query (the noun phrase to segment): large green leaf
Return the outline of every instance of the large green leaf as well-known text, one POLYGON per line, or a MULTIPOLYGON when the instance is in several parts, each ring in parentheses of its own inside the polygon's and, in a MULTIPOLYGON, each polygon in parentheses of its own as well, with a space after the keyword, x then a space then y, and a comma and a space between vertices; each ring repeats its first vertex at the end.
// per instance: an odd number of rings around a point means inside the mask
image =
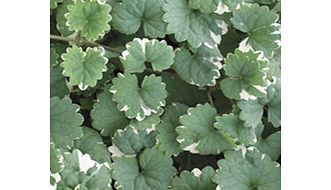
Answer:
POLYGON ((64 76, 62 75, 63 69, 58 65, 55 66, 50 68, 50 97, 58 96, 59 98, 63 98, 64 96, 69 94, 69 90, 66 84, 66 80, 64 76))
POLYGON ((220 61, 222 60, 222 56, 217 48, 209 48, 203 45, 196 49, 191 48, 190 50, 185 48, 181 48, 176 50, 175 55, 175 61, 172 67, 174 69, 181 79, 193 85, 202 86, 213 86, 216 84, 216 80, 220 77, 220 70, 222 66, 220 61))
POLYGON ((268 109, 268 121, 272 123, 274 127, 279 127, 281 124, 281 83, 280 79, 276 79, 275 83, 271 85, 268 89, 268 93, 267 95, 268 101, 267 105, 268 109))
POLYGON ((88 86, 93 87, 98 83, 96 82, 102 78, 102 72, 105 72, 107 69, 106 65, 109 60, 104 56, 104 52, 105 53, 103 48, 96 48, 98 47, 92 48, 88 47, 85 53, 82 48, 75 46, 71 47, 73 48, 68 48, 66 53, 61 56, 64 61, 60 65, 64 68, 63 75, 69 77, 69 83, 73 86, 77 85, 81 90, 85 90, 88 86))
POLYGON ((93 105, 93 108, 90 114, 91 114, 92 122, 92 127, 98 130, 100 130, 101 135, 103 136, 107 136, 112 137, 116 130, 125 128, 129 123, 129 121, 126 117, 125 114, 117 109, 117 105, 112 99, 112 95, 109 91, 109 87, 107 86, 103 92, 99 94, 97 98, 97 102, 93 105))
POLYGON ((164 40, 160 41, 154 39, 152 40, 135 38, 134 40, 126 44, 127 51, 125 50, 120 58, 126 72, 132 73, 136 72, 140 73, 144 71, 146 67, 144 63, 150 63, 154 71, 161 71, 170 68, 174 61, 174 57, 173 48, 167 44, 164 40))
POLYGON ((106 162, 110 163, 110 153, 107 149, 107 147, 103 142, 103 140, 97 131, 87 127, 83 127, 83 137, 74 141, 74 147, 75 149, 79 149, 82 153, 90 155, 92 159, 100 163, 104 163, 106 162))
POLYGON ((177 142, 180 142, 180 147, 184 150, 190 151, 192 153, 198 153, 202 155, 214 154, 218 154, 222 151, 232 149, 235 145, 234 140, 226 134, 218 130, 214 127, 214 123, 216 122, 215 118, 217 115, 216 109, 211 106, 211 105, 207 103, 203 105, 199 104, 196 107, 188 109, 187 114, 180 117, 180 123, 183 124, 175 129, 178 134, 177 142))
POLYGON ((163 38, 165 35, 166 27, 166 23, 161 19, 164 13, 161 8, 164 2, 163 0, 123 0, 123 2, 117 4, 114 8, 112 15, 113 15, 112 26, 119 31, 128 35, 131 34, 136 33, 141 26, 144 31, 145 35, 154 38, 158 37, 163 38))
POLYGON ((98 0, 75 0, 73 5, 68 5, 68 13, 64 16, 67 20, 66 25, 68 26, 70 31, 80 32, 80 34, 88 40, 93 41, 97 40, 99 37, 103 37, 106 32, 110 30, 110 26, 109 23, 112 18, 110 15, 111 6, 107 4, 100 4, 98 0))
POLYGON ((166 152, 166 154, 171 155, 177 155, 182 151, 179 146, 179 144, 176 140, 177 136, 176 130, 176 127, 181 125, 179 121, 179 117, 187 112, 188 107, 186 105, 178 103, 174 103, 172 104, 167 106, 163 115, 162 116, 162 121, 157 127, 157 131, 160 133, 155 137, 157 138, 159 142, 158 147, 159 150, 166 152))
POLYGON ((140 154, 136 157, 118 157, 114 158, 113 171, 113 177, 116 181, 117 188, 122 187, 119 189, 126 190, 166 190, 170 186, 172 178, 176 170, 172 166, 173 162, 171 158, 166 156, 161 152, 154 149, 146 149, 140 154))
POLYGON ((245 33, 250 34, 246 42, 247 43, 252 46, 254 50, 258 50, 263 51, 265 56, 272 57, 273 51, 279 47, 278 41, 280 40, 279 26, 276 23, 278 19, 278 15, 272 12, 270 12, 267 6, 260 6, 256 4, 246 5, 242 6, 239 10, 235 10, 233 13, 233 18, 231 18, 231 22, 235 28, 245 33))
POLYGON ((162 9, 166 12, 164 13, 163 20, 168 23, 167 28, 167 33, 174 33, 175 37, 178 42, 182 42, 187 40, 189 44, 196 48, 205 43, 209 47, 215 47, 219 44, 221 40, 221 36, 226 26, 222 22, 219 15, 214 13, 208 14, 202 13, 198 10, 194 10, 190 8, 187 0, 165 0, 166 2, 162 9))
POLYGON ((247 100, 249 101, 241 100, 243 101, 239 101, 237 104, 240 109, 239 117, 243 122, 244 120, 244 125, 247 127, 256 127, 260 124, 262 117, 263 113, 263 109, 264 105, 259 102, 259 100, 247 100))
POLYGON ((72 147, 75 139, 81 138, 83 135, 82 129, 80 126, 84 120, 83 116, 77 112, 80 108, 77 104, 72 104, 71 100, 67 97, 61 99, 57 97, 53 97, 50 101, 50 127, 51 141, 55 143, 55 145, 59 148, 67 149, 72 147))
POLYGON ((165 105, 165 99, 167 95, 165 88, 165 84, 161 81, 161 77, 158 77, 153 74, 148 76, 145 76, 139 88, 138 84, 138 80, 136 76, 128 73, 124 74, 119 73, 117 77, 112 80, 113 84, 110 90, 113 94, 113 100, 119 104, 117 106, 120 111, 124 111, 126 116, 129 118, 135 118, 139 121, 143 120, 147 116, 151 115, 153 113, 159 113, 160 109, 165 105))
POLYGON ((214 177, 215 173, 214 169, 212 167, 208 166, 200 170, 196 168, 191 172, 185 171, 181 172, 180 177, 175 177, 172 183, 172 187, 171 190, 210 190, 215 189, 217 185, 213 183, 212 178, 214 177))
POLYGON ((214 178, 214 182, 218 184, 218 189, 227 190, 256 190, 254 189, 263 190, 280 190, 280 177, 281 171, 278 163, 273 162, 268 155, 262 154, 254 149, 249 149, 244 152, 240 150, 236 151, 230 151, 225 153, 225 159, 219 160, 217 164, 221 168, 218 170, 216 170, 217 173, 214 178))
POLYGON ((263 69, 266 67, 267 61, 259 59, 259 53, 255 53, 252 51, 247 52, 243 52, 236 48, 235 54, 230 53, 225 60, 225 67, 224 65, 225 74, 229 77, 220 81, 220 87, 226 97, 237 100, 244 99, 253 99, 257 97, 265 96, 266 92, 265 88, 267 85, 267 81, 265 78, 266 73, 263 69))

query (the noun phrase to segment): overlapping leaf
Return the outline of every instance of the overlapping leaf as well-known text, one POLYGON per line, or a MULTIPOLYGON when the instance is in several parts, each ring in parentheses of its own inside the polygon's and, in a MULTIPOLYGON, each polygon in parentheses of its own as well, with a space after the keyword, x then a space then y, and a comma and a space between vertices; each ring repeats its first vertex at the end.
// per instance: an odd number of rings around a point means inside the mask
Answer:
POLYGON ((162 38, 165 36, 166 28, 166 23, 161 19, 164 13, 161 8, 164 2, 163 0, 123 0, 123 2, 117 4, 114 8, 112 15, 113 15, 112 26, 119 31, 128 35, 132 34, 138 31, 139 28, 142 28, 146 36, 154 38, 162 38))
POLYGON ((67 149, 72 147, 74 142, 73 141, 83 136, 82 128, 80 126, 83 122, 83 116, 76 112, 81 108, 77 104, 72 104, 71 100, 67 97, 61 99, 57 97, 53 97, 50 101, 50 125, 51 141, 55 143, 55 145, 59 148, 67 149))
POLYGON ((138 84, 138 80, 136 76, 128 73, 124 74, 119 73, 117 78, 112 79, 113 85, 110 90, 113 94, 113 100, 119 104, 117 106, 120 111, 124 111, 126 116, 129 118, 135 118, 139 121, 143 120, 147 116, 151 115, 153 113, 159 113, 160 109, 165 105, 165 99, 167 95, 165 88, 165 84, 161 82, 161 78, 154 75, 145 76, 140 87, 138 84))
POLYGON ((241 150, 237 151, 230 151, 225 153, 225 159, 219 160, 217 164, 220 168, 214 178, 214 182, 218 184, 218 188, 224 190, 247 190, 251 189, 268 190, 280 190, 280 169, 279 165, 272 161, 268 155, 262 154, 254 149, 248 149, 245 154, 241 150))
POLYGON ((172 183, 172 187, 171 190, 208 190, 215 189, 217 185, 213 183, 212 178, 214 177, 215 173, 214 169, 212 167, 208 166, 200 170, 196 168, 191 172, 185 171, 181 172, 180 177, 175 177, 172 183))
POLYGON ((170 186, 172 178, 176 170, 172 166, 173 162, 171 158, 166 156, 161 152, 154 149, 146 149, 140 154, 135 157, 117 157, 113 159, 114 163, 112 167, 114 171, 112 176, 116 181, 115 186, 120 187, 124 190, 147 190, 145 189, 154 190, 166 190, 170 186))
POLYGON ((214 13, 212 12, 216 11, 218 4, 220 0, 188 0, 189 7, 193 9, 197 9, 203 13, 214 13))
POLYGON ((120 59, 123 64, 125 71, 131 73, 136 73, 134 72, 140 73, 144 71, 146 67, 145 63, 147 62, 151 64, 153 70, 157 71, 161 71, 170 68, 174 61, 174 57, 173 48, 167 45, 166 41, 159 41, 154 39, 152 40, 135 38, 134 40, 126 44, 127 50, 123 51, 120 59))
POLYGON ((213 124, 216 122, 215 118, 217 115, 216 109, 211 106, 211 105, 207 103, 203 105, 199 104, 194 108, 189 108, 187 114, 180 117, 180 123, 183 125, 176 128, 178 135, 177 141, 180 142, 180 147, 184 150, 190 151, 192 153, 198 153, 202 155, 214 154, 218 154, 222 151, 232 149, 235 145, 234 140, 225 133, 216 129, 213 124))
POLYGON ((226 97, 237 100, 244 99, 256 99, 256 97, 260 97, 265 96, 266 92, 265 87, 267 86, 267 82, 265 78, 266 72, 265 74, 264 68, 266 67, 267 61, 259 59, 259 54, 251 51, 247 52, 243 52, 237 49, 234 54, 228 54, 225 60, 225 67, 224 65, 225 74, 229 77, 220 81, 220 87, 226 97))
POLYGON ((191 48, 191 49, 182 48, 176 50, 175 55, 176 53, 174 65, 171 67, 174 69, 181 79, 191 84, 199 86, 213 86, 216 84, 216 80, 220 77, 220 70, 222 66, 220 61, 222 60, 222 56, 217 48, 209 48, 203 45, 196 49, 191 48))

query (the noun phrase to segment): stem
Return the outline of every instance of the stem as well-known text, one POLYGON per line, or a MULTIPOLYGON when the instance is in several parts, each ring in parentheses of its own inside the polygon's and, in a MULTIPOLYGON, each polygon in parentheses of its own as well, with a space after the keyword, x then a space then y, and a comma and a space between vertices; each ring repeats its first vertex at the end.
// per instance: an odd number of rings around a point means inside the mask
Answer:
MULTIPOLYGON (((118 50, 114 48, 101 44, 95 42, 91 42, 87 40, 81 39, 82 42, 87 45, 92 46, 101 46, 105 49, 109 51, 115 52, 116 53, 121 54, 121 51, 118 50)), ((81 41, 75 38, 71 38, 69 37, 59 36, 50 34, 50 39, 63 41, 70 42, 78 43, 81 41)))
POLYGON ((212 91, 212 89, 208 89, 207 93, 208 99, 210 103, 213 107, 215 107, 211 93, 212 91))

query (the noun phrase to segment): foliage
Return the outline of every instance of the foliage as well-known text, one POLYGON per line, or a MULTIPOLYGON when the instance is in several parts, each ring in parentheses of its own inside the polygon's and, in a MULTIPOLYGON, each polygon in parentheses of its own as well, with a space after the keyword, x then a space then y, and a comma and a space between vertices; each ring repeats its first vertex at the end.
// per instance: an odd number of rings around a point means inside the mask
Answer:
POLYGON ((113 189, 130 190, 210 190, 214 189, 233 190, 280 190, 281 93, 280 32, 280 1, 270 0, 50 0, 51 33, 50 62, 50 183, 53 190, 109 190, 113 189))

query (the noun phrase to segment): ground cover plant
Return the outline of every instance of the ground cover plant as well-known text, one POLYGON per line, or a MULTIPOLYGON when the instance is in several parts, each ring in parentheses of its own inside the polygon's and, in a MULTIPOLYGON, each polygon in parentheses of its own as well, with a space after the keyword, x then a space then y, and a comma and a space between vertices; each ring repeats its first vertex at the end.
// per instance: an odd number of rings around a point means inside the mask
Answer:
POLYGON ((113 189, 130 190, 280 190, 281 89, 280 56, 280 0, 50 0, 50 183, 52 189, 63 190, 109 190, 113 189))

